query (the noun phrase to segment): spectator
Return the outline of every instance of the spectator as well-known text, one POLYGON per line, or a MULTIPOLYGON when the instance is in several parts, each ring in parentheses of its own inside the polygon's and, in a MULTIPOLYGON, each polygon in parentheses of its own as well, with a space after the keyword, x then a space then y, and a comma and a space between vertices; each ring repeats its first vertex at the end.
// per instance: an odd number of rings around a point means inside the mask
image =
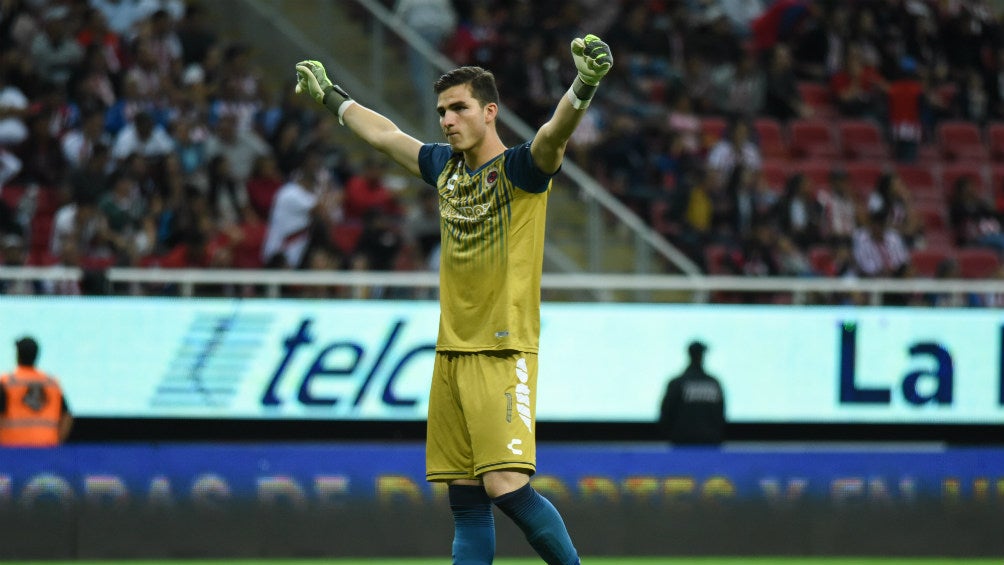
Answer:
POLYGON ((343 206, 346 220, 363 220, 370 211, 377 210, 388 217, 400 217, 401 209, 396 197, 384 183, 384 161, 373 157, 367 157, 364 161, 362 171, 358 174, 353 176, 346 182, 343 206))
POLYGON ((73 169, 79 169, 85 166, 87 162, 92 156, 95 147, 99 145, 107 145, 112 141, 104 130, 104 114, 98 110, 87 114, 82 118, 80 126, 69 131, 64 134, 61 141, 63 154, 68 165, 73 169))
POLYGON ((267 267, 295 269, 303 267, 309 248, 318 245, 330 245, 328 235, 332 226, 342 218, 341 201, 344 193, 336 187, 329 171, 323 167, 322 156, 316 148, 310 148, 306 153, 302 167, 278 190, 271 212, 262 252, 262 261, 267 267))
POLYGON ((781 235, 777 237, 776 248, 776 252, 778 265, 782 276, 793 277, 810 277, 819 275, 814 269, 805 252, 796 245, 791 238, 786 235, 781 235))
POLYGON ((135 33, 135 26, 149 15, 148 8, 141 2, 129 0, 90 0, 90 4, 101 12, 107 20, 110 28, 121 37, 132 38, 135 33))
POLYGON ((0 376, 0 447, 55 447, 68 440, 73 424, 73 419, 65 397, 63 388, 58 380, 36 368, 39 346, 34 338, 26 336, 16 340, 16 368, 10 373, 0 376))
POLYGON ((742 53, 741 57, 736 65, 724 65, 715 74, 715 79, 718 103, 717 108, 719 113, 752 119, 763 111, 767 87, 764 73, 760 68, 753 52, 747 50, 742 53))
POLYGON ((853 252, 857 272, 862 276, 872 278, 901 278, 907 276, 909 269, 909 253, 900 233, 890 227, 886 215, 879 211, 869 212, 867 224, 856 231, 853 240, 853 252))
POLYGON ((848 49, 845 66, 831 78, 830 83, 831 92, 839 112, 843 117, 881 119, 883 115, 883 94, 887 86, 885 80, 874 66, 867 64, 860 48, 853 46, 848 49))
POLYGON ((81 257, 107 258, 114 256, 114 249, 123 247, 116 242, 104 216, 98 206, 95 195, 85 194, 74 195, 74 200, 58 209, 55 214, 53 222, 53 231, 50 243, 50 251, 53 258, 72 257, 75 262, 81 257))
POLYGON ((111 189, 101 197, 98 204, 113 241, 118 242, 116 251, 119 259, 123 264, 131 264, 136 257, 134 241, 146 212, 146 206, 138 185, 135 180, 127 174, 118 173, 112 177, 110 184, 111 189))
POLYGON ((219 154, 223 154, 229 162, 232 174, 237 182, 243 184, 250 175, 254 162, 258 157, 271 154, 271 148, 258 134, 251 130, 243 131, 238 131, 238 118, 232 114, 225 114, 219 117, 215 134, 208 139, 206 146, 206 154, 210 159, 219 154))
POLYGON ((177 22, 176 29, 177 38, 182 48, 183 63, 187 68, 204 60, 211 47, 217 42, 217 34, 212 28, 207 20, 205 6, 198 0, 189 0, 186 4, 184 16, 177 22))
POLYGON ((811 108, 802 101, 793 65, 790 49, 785 44, 777 44, 772 51, 766 77, 766 86, 764 98, 764 114, 783 122, 797 118, 809 118, 812 114, 811 108))
POLYGON ((12 146, 22 143, 27 138, 29 133, 25 119, 28 114, 29 103, 28 99, 20 88, 7 79, 6 72, 0 69, 0 147, 7 146, 12 146))
MULTIPOLYGON (((7 151, 0 145, 0 195, 8 181, 14 178, 19 174, 22 164, 19 158, 11 152, 7 151)), ((4 199, 0 199, 0 235, 7 234, 13 234, 24 235, 24 228, 19 224, 15 210, 10 207, 4 199)))
POLYGON ((222 154, 218 154, 210 160, 208 167, 208 201, 212 215, 218 225, 223 226, 232 226, 240 222, 246 213, 249 206, 249 200, 245 184, 238 181, 234 176, 226 156, 222 154))
POLYGON ((797 173, 788 178, 785 189, 777 209, 779 226, 782 232, 791 238, 794 243, 801 249, 805 249, 819 241, 821 211, 818 201, 813 195, 808 177, 801 173, 797 173))
POLYGON ((696 156, 702 153, 704 140, 702 138, 703 134, 700 119, 693 111, 691 100, 687 95, 680 93, 676 98, 668 117, 668 130, 679 138, 682 150, 689 155, 696 156))
POLYGON ((928 96, 924 85, 918 78, 916 63, 912 58, 903 58, 900 75, 890 83, 887 93, 888 123, 895 157, 899 162, 915 162, 924 134, 924 125, 922 119, 925 112, 926 102, 928 96))
POLYGON ((403 246, 400 230, 395 218, 385 212, 381 208, 375 207, 367 210, 363 218, 363 230, 356 248, 352 263, 353 269, 365 271, 389 271, 395 269, 395 262, 403 246))
POLYGON ((41 110, 28 118, 29 136, 13 150, 23 164, 20 174, 16 178, 15 182, 22 185, 33 184, 51 188, 59 186, 65 178, 68 168, 57 133, 53 131, 52 125, 55 118, 51 113, 41 110))
POLYGON ((963 176, 956 181, 949 203, 950 213, 950 219, 955 235, 956 244, 960 246, 988 247, 995 250, 1004 257, 1004 235, 999 217, 991 203, 977 192, 975 183, 971 177, 963 176))
POLYGON ((112 150, 112 157, 118 161, 123 161, 130 155, 135 154, 148 158, 160 158, 172 153, 175 149, 174 141, 164 128, 157 124, 148 112, 140 112, 135 116, 134 120, 119 131, 115 138, 112 150))
POLYGON ((259 218, 267 218, 272 207, 276 193, 284 183, 283 176, 278 168, 275 157, 268 155, 262 155, 256 160, 251 175, 246 184, 246 190, 251 208, 259 218))
POLYGON ((896 172, 890 171, 881 175, 877 182, 875 190, 870 194, 867 204, 868 213, 878 213, 886 216, 889 226, 899 233, 908 247, 915 247, 921 242, 923 235, 922 226, 916 218, 911 196, 901 178, 896 172))
MULTIPOLYGON (((29 262, 28 251, 23 238, 19 235, 12 233, 0 233, 0 266, 15 267, 27 266, 29 262)), ((0 295, 12 296, 17 295, 39 295, 44 293, 43 287, 39 281, 23 279, 6 279, 0 281, 0 295)))
POLYGON ((764 221, 754 225, 752 236, 742 242, 743 246, 742 253, 742 266, 741 271, 743 275, 760 277, 769 276, 778 276, 781 272, 781 267, 778 260, 776 245, 778 235, 777 230, 771 222, 764 221))
POLYGON ((730 125, 722 139, 713 146, 707 158, 707 167, 713 178, 711 182, 719 186, 724 186, 735 167, 739 165, 752 169, 760 169, 762 162, 760 151, 756 144, 750 139, 749 125, 745 120, 735 119, 730 125))
POLYGON ((676 445, 720 445, 725 438, 725 402, 723 390, 719 380, 705 371, 704 364, 707 346, 698 340, 688 344, 687 350, 689 361, 683 373, 669 381, 660 408, 658 425, 667 440, 676 445))
POLYGON ((37 75, 49 88, 63 88, 67 83, 75 67, 83 58, 84 51, 69 33, 69 24, 67 19, 70 14, 68 6, 55 5, 46 9, 43 19, 43 33, 36 35, 31 43, 30 52, 37 75))
POLYGON ((838 168, 830 172, 828 189, 820 191, 817 199, 822 210, 821 236, 824 241, 834 247, 850 245, 853 234, 857 227, 858 210, 850 188, 849 176, 844 169, 838 168))

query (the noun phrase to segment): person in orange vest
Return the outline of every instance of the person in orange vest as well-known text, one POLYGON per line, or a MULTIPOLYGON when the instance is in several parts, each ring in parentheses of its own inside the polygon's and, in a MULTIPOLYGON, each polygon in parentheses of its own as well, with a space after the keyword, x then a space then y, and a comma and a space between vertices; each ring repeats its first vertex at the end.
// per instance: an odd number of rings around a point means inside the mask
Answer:
POLYGON ((17 368, 11 373, 0 375, 0 447, 51 447, 63 443, 69 435, 73 421, 60 384, 56 379, 36 369, 35 365, 39 351, 38 343, 32 337, 24 337, 16 341, 17 368))

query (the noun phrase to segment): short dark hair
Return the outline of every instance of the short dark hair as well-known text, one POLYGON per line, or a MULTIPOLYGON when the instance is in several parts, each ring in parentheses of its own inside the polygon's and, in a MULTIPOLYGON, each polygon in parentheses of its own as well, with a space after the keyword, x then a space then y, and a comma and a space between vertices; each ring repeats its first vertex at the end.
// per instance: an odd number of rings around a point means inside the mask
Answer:
POLYGON ((489 103, 499 104, 499 96, 494 75, 489 71, 477 66, 464 66, 455 69, 441 76, 434 84, 434 93, 439 94, 452 87, 469 83, 472 95, 483 107, 489 103))
POLYGON ((27 336, 21 338, 16 341, 17 363, 20 366, 34 366, 38 356, 39 347, 36 341, 32 338, 27 336))

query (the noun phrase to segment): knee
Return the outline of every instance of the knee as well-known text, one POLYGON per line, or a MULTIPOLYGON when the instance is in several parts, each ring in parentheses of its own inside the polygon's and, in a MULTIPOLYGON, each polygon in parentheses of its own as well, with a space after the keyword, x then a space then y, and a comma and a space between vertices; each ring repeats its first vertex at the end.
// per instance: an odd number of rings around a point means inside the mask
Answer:
POLYGON ((529 474, 518 471, 487 471, 482 477, 482 481, 489 496, 493 499, 517 490, 529 483, 529 474))

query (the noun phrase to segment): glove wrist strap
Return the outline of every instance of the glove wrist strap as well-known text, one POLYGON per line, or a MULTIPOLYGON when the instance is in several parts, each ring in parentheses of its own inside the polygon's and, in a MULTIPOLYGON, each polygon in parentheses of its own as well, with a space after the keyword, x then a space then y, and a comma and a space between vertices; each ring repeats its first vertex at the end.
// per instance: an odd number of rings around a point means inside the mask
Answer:
POLYGON ((354 102, 344 89, 337 85, 332 85, 325 87, 322 99, 322 104, 330 111, 338 116, 339 123, 344 125, 342 117, 346 109, 354 102))
POLYGON ((572 105, 576 109, 584 109, 588 107, 598 87, 596 84, 591 85, 583 81, 580 76, 577 76, 567 92, 567 96, 572 105))

